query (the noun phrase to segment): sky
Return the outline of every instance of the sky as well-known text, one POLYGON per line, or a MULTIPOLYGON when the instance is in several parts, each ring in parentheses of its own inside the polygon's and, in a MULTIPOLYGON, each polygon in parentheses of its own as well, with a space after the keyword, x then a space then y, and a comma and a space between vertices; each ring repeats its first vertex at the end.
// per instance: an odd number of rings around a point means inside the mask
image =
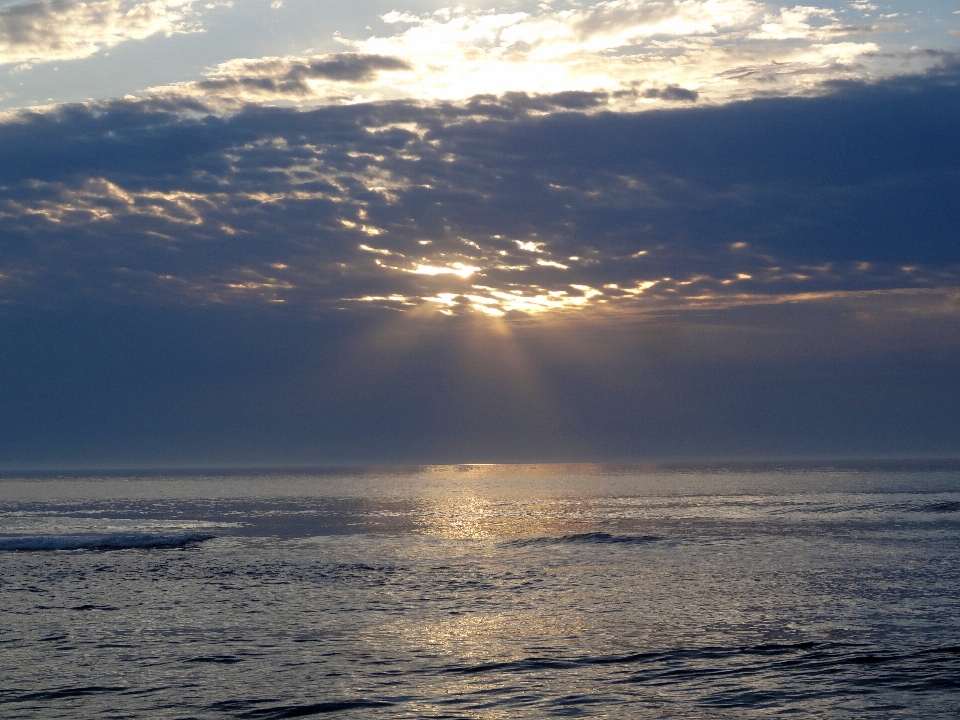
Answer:
POLYGON ((464 3, 300 0, 0 1, 0 469, 424 463, 960 457, 960 5, 946 1, 796 5, 734 0, 464 3))

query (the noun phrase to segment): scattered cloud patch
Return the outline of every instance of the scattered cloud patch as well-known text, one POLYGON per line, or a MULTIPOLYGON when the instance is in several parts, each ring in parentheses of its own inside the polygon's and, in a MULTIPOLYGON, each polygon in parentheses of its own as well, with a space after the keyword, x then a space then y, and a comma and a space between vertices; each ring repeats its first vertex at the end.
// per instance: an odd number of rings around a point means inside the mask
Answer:
POLYGON ((411 66, 404 60, 393 57, 355 53, 338 53, 305 58, 295 57, 272 57, 253 59, 237 59, 220 64, 208 72, 204 80, 151 89, 153 93, 200 96, 209 100, 218 99, 226 103, 287 100, 292 101, 310 100, 317 97, 346 99, 353 96, 344 86, 366 85, 374 81, 383 73, 411 70, 411 66))
POLYGON ((792 8, 780 8, 778 14, 766 14, 760 29, 749 36, 753 39, 768 40, 789 40, 803 39, 826 40, 836 34, 849 34, 853 29, 843 25, 837 20, 836 10, 805 6, 796 6, 792 8))
POLYGON ((103 0, 92 2, 77 2, 73 0, 41 0, 13 5, 0 9, 0 64, 29 64, 82 59, 129 40, 141 40, 154 35, 196 32, 201 29, 192 0, 152 0, 148 2, 132 3, 121 0, 103 0))
POLYGON ((661 89, 650 88, 642 92, 642 97, 647 99, 654 98, 670 101, 679 102, 696 102, 699 96, 698 91, 677 87, 679 86, 669 86, 661 89))

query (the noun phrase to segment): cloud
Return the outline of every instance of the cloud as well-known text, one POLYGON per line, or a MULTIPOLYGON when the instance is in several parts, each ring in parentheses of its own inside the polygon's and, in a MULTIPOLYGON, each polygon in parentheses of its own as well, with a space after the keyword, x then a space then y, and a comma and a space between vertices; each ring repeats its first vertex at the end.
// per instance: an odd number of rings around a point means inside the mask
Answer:
POLYGON ((646 89, 641 95, 645 98, 659 98, 664 100, 684 102, 694 102, 699 98, 699 93, 694 90, 690 90, 676 86, 670 86, 661 89, 653 88, 646 89))
POLYGON ((153 89, 152 92, 178 94, 184 91, 201 95, 227 97, 234 101, 249 102, 266 99, 270 101, 285 100, 295 101, 343 91, 335 89, 346 83, 353 85, 364 85, 376 80, 381 73, 412 70, 408 62, 397 58, 353 53, 340 53, 306 58, 278 57, 233 60, 221 64, 207 73, 207 80, 153 89))
POLYGON ((304 313, 426 312, 515 318, 563 314, 650 314, 790 303, 848 302, 865 294, 941 298, 944 312, 955 313, 960 264, 956 243, 958 75, 945 62, 939 72, 880 84, 844 83, 826 97, 758 100, 718 107, 684 103, 679 109, 636 114, 596 113, 597 94, 479 96, 461 104, 374 103, 304 110, 249 106, 228 116, 204 115, 201 105, 160 100, 127 100, 25 114, 0 125, 0 234, 3 250, 1 296, 9 303, 58 303, 85 298, 184 305, 288 305, 304 313))
POLYGON ((771 40, 808 39, 824 40, 835 34, 849 34, 856 31, 856 29, 841 25, 837 19, 835 10, 822 8, 803 6, 797 6, 792 8, 780 7, 777 15, 765 14, 763 25, 750 35, 751 39, 771 40))
POLYGON ((104 0, 96 2, 76 2, 72 0, 42 0, 14 5, 0 9, 0 64, 29 64, 86 58, 102 50, 130 40, 141 40, 156 34, 170 34, 200 31, 192 0, 153 0, 149 2, 131 3, 120 0, 104 0))
MULTIPOLYGON (((355 49, 406 58, 417 68, 416 85, 401 89, 406 95, 425 99, 460 98, 479 93, 501 93, 509 90, 546 93, 569 90, 614 92, 641 89, 635 96, 618 95, 618 107, 642 108, 669 97, 642 92, 649 87, 677 86, 697 91, 709 102, 722 102, 773 93, 792 94, 815 92, 819 84, 830 79, 876 77, 905 70, 886 67, 873 57, 880 48, 874 43, 849 40, 863 29, 842 24, 832 9, 799 6, 771 15, 766 5, 748 0, 694 0, 651 2, 640 0, 614 0, 559 11, 542 5, 538 13, 512 13, 459 9, 419 16, 394 12, 384 16, 384 20, 405 28, 393 36, 374 37, 352 43, 355 49)), ((384 90, 383 97, 398 96, 384 90)))
POLYGON ((650 109, 694 97, 663 89, 676 88, 696 95, 701 102, 720 103, 771 95, 810 95, 824 92, 825 85, 838 80, 871 80, 929 70, 937 61, 922 53, 895 53, 881 46, 877 28, 844 24, 836 10, 811 6, 782 7, 777 13, 754 0, 614 0, 561 10, 542 5, 533 13, 456 8, 420 15, 392 11, 381 18, 394 33, 358 39, 335 38, 353 52, 312 58, 294 57, 233 60, 210 69, 203 80, 153 88, 149 91, 201 98, 227 110, 246 102, 324 104, 377 100, 464 101, 476 95, 503 95, 511 92, 539 95, 574 92, 603 94, 607 108, 618 110, 650 109))

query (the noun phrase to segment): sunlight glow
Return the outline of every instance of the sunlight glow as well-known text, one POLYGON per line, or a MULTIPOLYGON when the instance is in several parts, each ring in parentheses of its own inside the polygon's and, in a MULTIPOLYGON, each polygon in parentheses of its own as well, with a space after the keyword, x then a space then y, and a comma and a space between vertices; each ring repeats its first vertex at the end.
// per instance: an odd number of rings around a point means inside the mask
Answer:
POLYGON ((552 267, 565 270, 569 269, 569 266, 555 261, 544 260, 539 258, 537 261, 537 265, 548 267, 552 267))
MULTIPOLYGON (((745 242, 731 243, 730 249, 739 253, 739 268, 727 268, 721 277, 701 272, 678 277, 638 278, 614 282, 560 283, 556 270, 586 279, 607 273, 610 279, 623 278, 627 259, 643 256, 647 251, 637 251, 633 255, 605 254, 591 248, 586 256, 571 256, 570 264, 558 261, 549 242, 509 240, 498 235, 485 240, 457 238, 453 254, 448 240, 440 243, 411 268, 389 265, 377 257, 373 262, 384 270, 436 279, 427 284, 400 284, 396 292, 363 296, 364 302, 380 302, 392 310, 432 306, 435 311, 449 316, 472 312, 493 318, 535 316, 591 310, 604 313, 657 312, 668 309, 720 307, 788 302, 780 297, 799 297, 807 301, 822 298, 809 282, 836 282, 842 275, 892 271, 852 262, 847 271, 839 272, 835 264, 785 266, 771 264, 769 255, 750 255, 745 242), (765 284, 792 283, 787 293, 746 293, 734 291, 738 284, 757 279, 765 284), (536 262, 529 265, 508 263, 519 253, 537 253, 536 262), (479 275, 484 277, 484 283, 471 285, 468 292, 458 282, 479 275), (796 293, 796 282, 809 284, 802 293, 796 293), (462 259, 452 262, 451 254, 462 259)), ((381 256, 405 256, 399 251, 359 244, 359 250, 381 256)), ((919 267, 906 266, 896 271, 911 278, 920 276, 919 267)))
POLYGON ((397 254, 390 250, 382 248, 374 248, 363 244, 358 245, 358 248, 366 252, 374 253, 384 255, 392 255, 397 254))
POLYGON ((440 267, 417 263, 414 270, 405 269, 404 271, 414 274, 429 275, 436 275, 451 274, 456 275, 462 278, 466 278, 474 273, 479 272, 481 268, 472 266, 468 266, 459 262, 455 262, 449 267, 440 267))
POLYGON ((538 253, 542 252, 544 244, 543 242, 523 241, 514 241, 519 248, 520 249, 527 252, 538 253))

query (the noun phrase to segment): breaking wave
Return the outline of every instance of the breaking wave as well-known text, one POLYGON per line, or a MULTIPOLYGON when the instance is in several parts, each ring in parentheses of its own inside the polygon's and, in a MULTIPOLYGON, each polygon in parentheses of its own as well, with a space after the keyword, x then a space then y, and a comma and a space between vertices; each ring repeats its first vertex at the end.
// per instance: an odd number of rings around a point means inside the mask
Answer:
POLYGON ((0 551, 45 551, 68 550, 106 550, 178 548, 212 539, 217 536, 205 533, 177 534, 109 533, 104 534, 54 535, 37 535, 0 538, 0 551))

